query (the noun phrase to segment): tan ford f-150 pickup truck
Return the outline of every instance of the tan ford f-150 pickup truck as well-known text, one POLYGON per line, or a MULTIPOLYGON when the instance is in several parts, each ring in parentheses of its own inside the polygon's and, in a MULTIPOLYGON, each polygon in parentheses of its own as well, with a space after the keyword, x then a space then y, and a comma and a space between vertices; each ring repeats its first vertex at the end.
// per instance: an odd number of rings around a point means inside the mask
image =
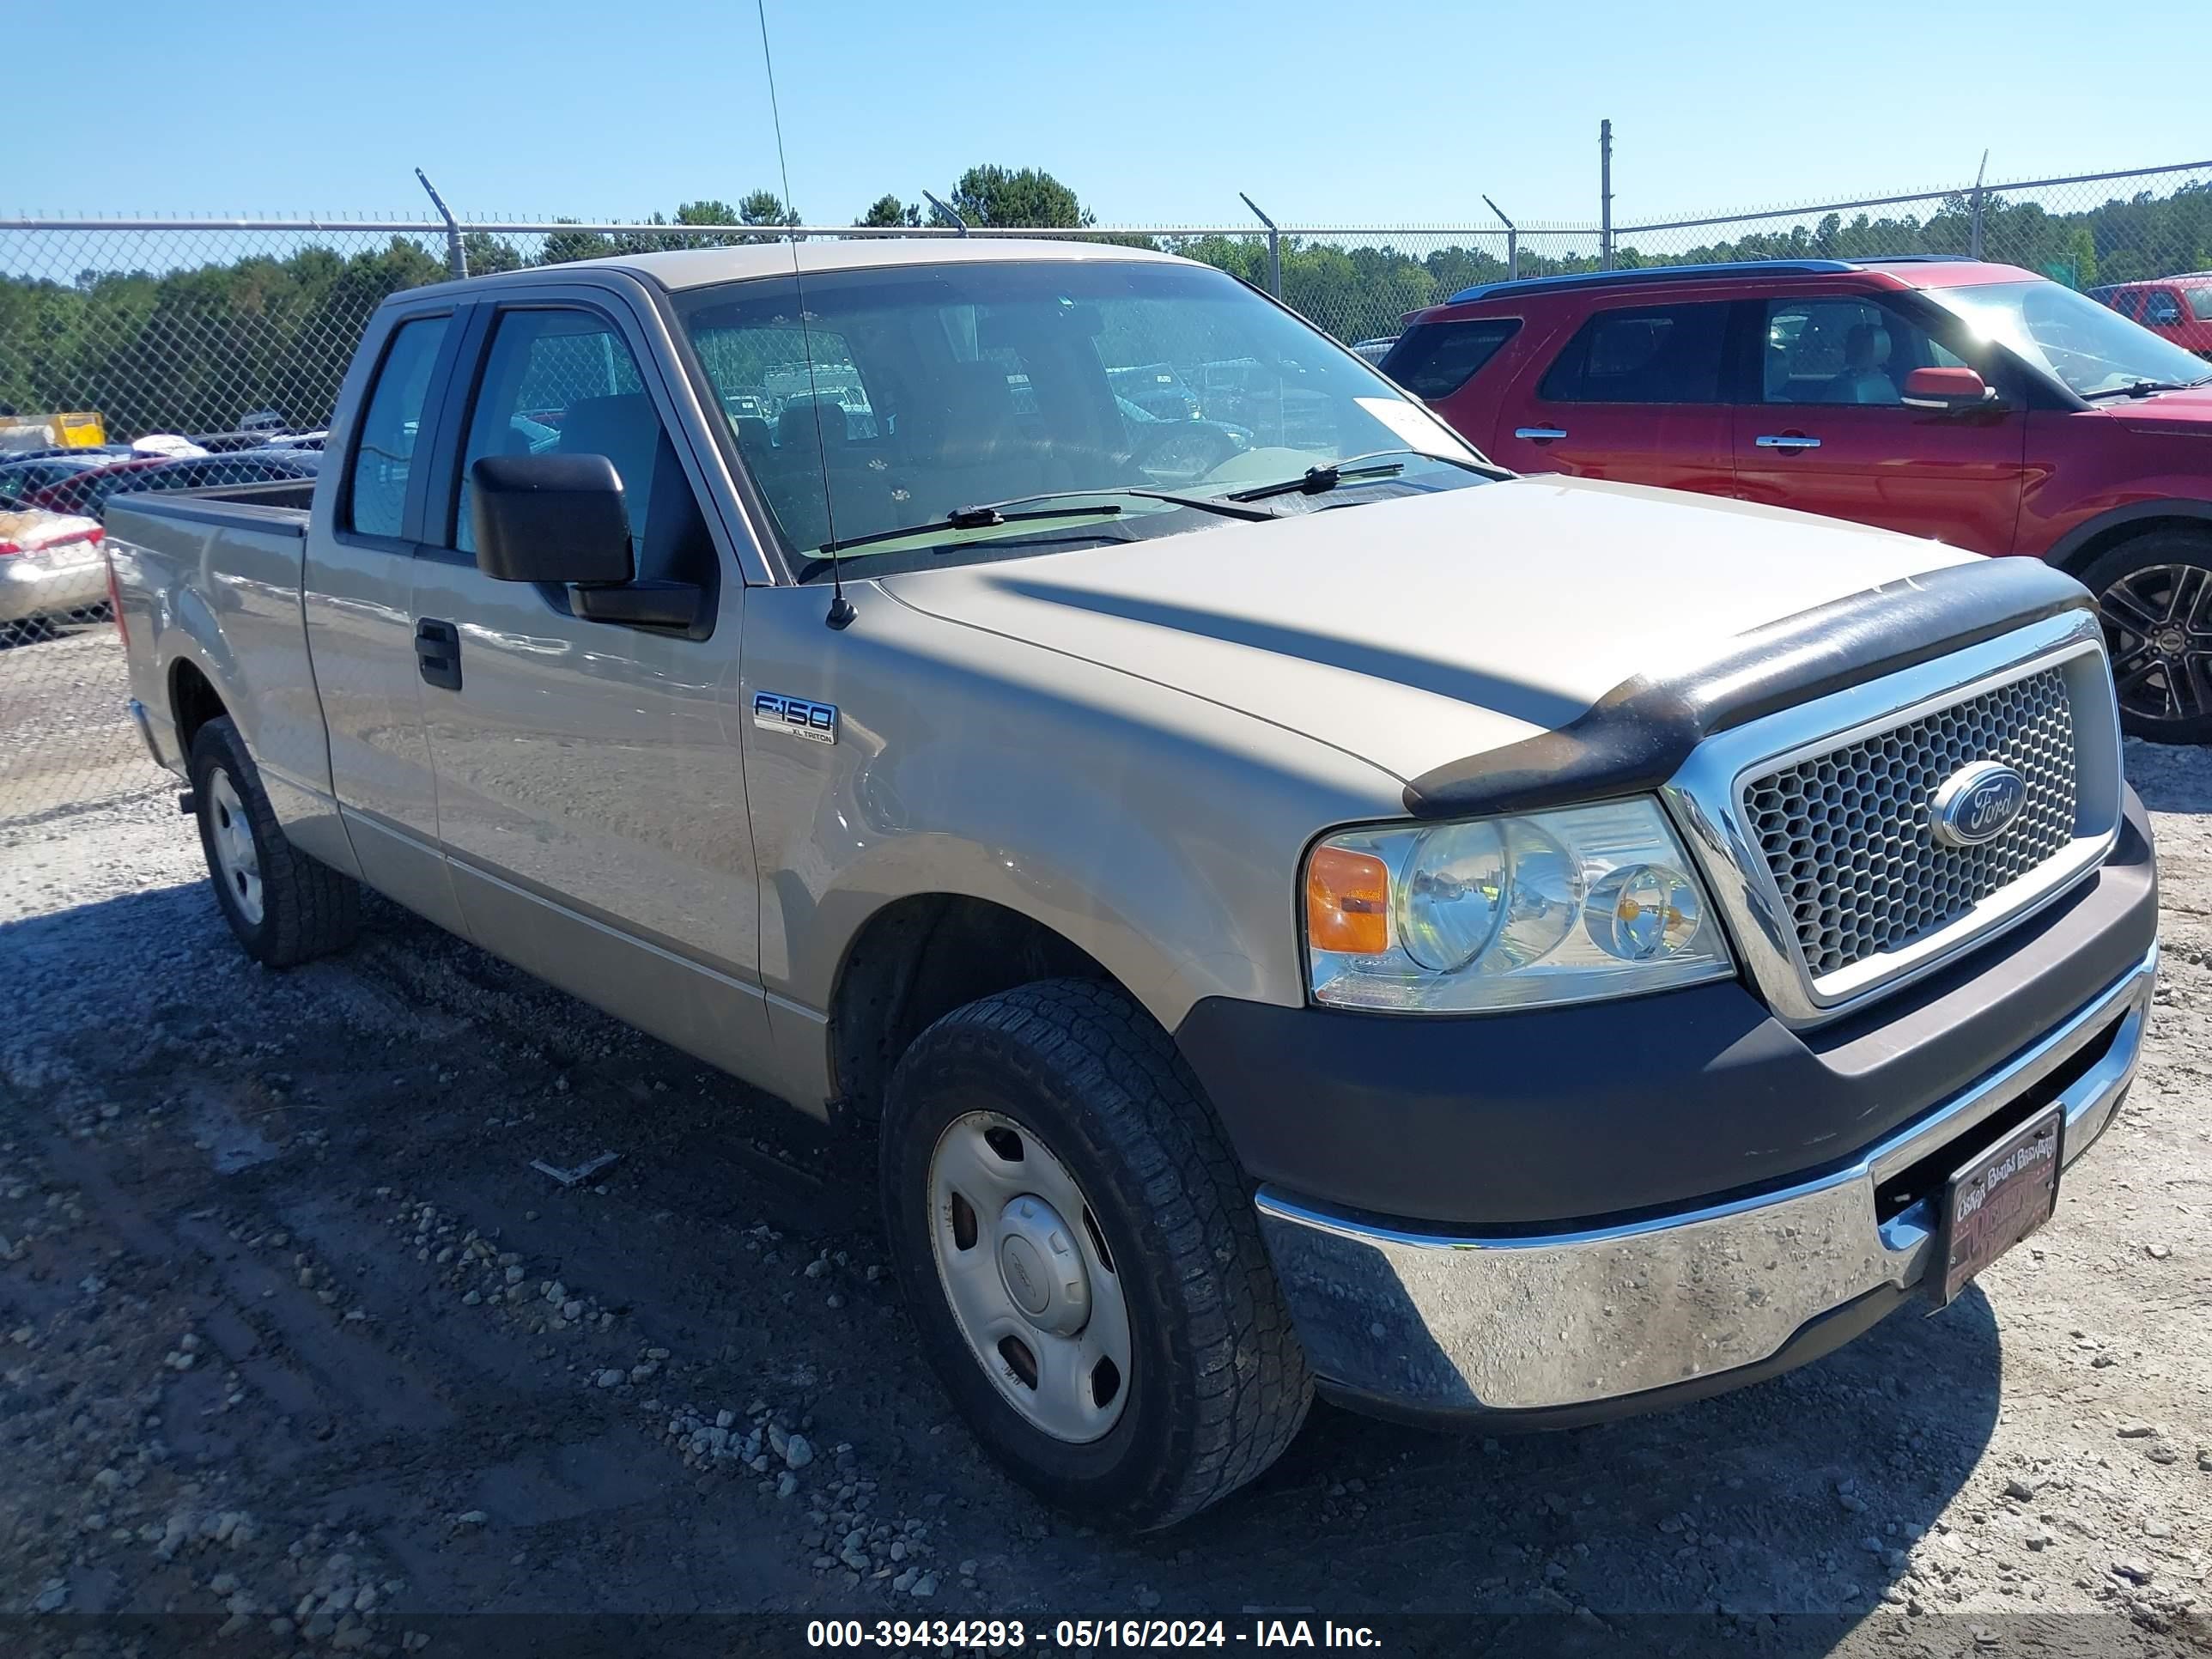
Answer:
POLYGON ((672 252, 507 273, 394 295, 375 316, 342 391, 319 481, 115 501, 107 540, 138 718, 155 758, 185 776, 222 912, 246 951, 277 968, 345 944, 360 884, 817 1116, 878 1134, 885 1227, 921 1348, 980 1440, 1048 1498, 1121 1525, 1166 1525, 1250 1480, 1292 1439, 1314 1393, 1438 1424, 1547 1426, 1678 1402, 1802 1364, 1908 1304, 1936 1306, 2052 1212, 2062 1170, 2103 1133, 2135 1072, 2155 969, 2155 878, 2144 812, 2124 781, 2111 670, 2088 595, 2058 572, 1769 508, 1495 469, 1355 356, 1222 272, 1139 250, 972 240, 672 252), (1115 371, 1163 365, 1186 386, 1237 380, 1236 421, 1133 409, 1115 371))

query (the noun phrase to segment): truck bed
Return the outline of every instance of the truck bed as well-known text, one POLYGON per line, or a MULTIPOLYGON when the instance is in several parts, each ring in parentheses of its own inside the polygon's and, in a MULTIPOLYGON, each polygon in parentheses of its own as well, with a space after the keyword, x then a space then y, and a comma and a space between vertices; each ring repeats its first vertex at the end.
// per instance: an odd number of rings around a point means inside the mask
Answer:
POLYGON ((147 738, 158 760, 183 775, 188 768, 196 685, 227 687, 222 705, 255 756, 280 818, 313 810, 330 793, 327 756, 303 621, 301 596, 314 478, 117 495, 107 505, 106 544, 116 592, 134 701, 145 709, 147 738))
POLYGON ((106 509, 109 534, 130 537, 118 514, 205 524, 233 524, 275 533, 304 536, 317 479, 312 477, 173 491, 122 493, 111 499, 106 509))

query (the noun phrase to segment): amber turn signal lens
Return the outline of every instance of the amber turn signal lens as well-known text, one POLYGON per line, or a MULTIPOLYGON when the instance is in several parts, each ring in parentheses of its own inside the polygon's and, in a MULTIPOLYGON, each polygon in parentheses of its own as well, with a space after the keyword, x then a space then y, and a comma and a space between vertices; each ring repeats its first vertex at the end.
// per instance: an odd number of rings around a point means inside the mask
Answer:
POLYGON ((1388 950, 1389 872, 1382 860, 1371 855, 1327 846, 1316 849, 1310 860, 1306 886, 1306 922, 1309 942, 1315 950, 1353 954, 1381 954, 1388 950))

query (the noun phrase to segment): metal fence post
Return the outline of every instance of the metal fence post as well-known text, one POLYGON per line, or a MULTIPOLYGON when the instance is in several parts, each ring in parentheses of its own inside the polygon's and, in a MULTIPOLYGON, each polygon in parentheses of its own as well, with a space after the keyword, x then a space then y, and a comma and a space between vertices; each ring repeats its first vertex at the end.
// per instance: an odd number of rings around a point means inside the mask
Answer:
POLYGON ((1252 201, 1249 195, 1239 191, 1240 198, 1267 228, 1268 243, 1269 262, 1268 289, 1271 294, 1279 301, 1282 297, 1279 232, 1274 222, 1252 201))
POLYGON ((449 274, 456 279, 468 276, 465 250, 460 229, 439 193, 422 168, 416 167, 416 176, 446 225, 447 241, 447 260, 449 274))
POLYGON ((1507 228, 1508 280, 1517 279, 1517 228, 1510 219, 1507 217, 1493 201, 1486 194, 1481 198, 1507 228))
POLYGON ((1977 260, 1983 258, 1984 206, 1984 179, 1985 176, 1988 152, 1985 149, 1971 196, 1971 210, 1969 250, 1970 257, 1977 260))
POLYGON ((1612 139, 1610 118, 1601 122, 1601 270, 1613 269, 1613 198, 1611 185, 1612 139))
POLYGON ((922 193, 933 210, 957 228, 957 234, 963 237, 968 234, 969 227, 961 215, 926 189, 922 193))

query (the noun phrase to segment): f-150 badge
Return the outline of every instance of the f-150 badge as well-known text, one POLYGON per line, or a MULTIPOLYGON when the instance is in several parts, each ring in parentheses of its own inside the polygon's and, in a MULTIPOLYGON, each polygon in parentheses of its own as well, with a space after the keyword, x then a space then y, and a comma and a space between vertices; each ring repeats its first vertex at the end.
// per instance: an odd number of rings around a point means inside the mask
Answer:
POLYGON ((835 705, 762 691, 756 693, 752 703, 755 726, 817 743, 834 744, 836 740, 839 712, 835 705))

